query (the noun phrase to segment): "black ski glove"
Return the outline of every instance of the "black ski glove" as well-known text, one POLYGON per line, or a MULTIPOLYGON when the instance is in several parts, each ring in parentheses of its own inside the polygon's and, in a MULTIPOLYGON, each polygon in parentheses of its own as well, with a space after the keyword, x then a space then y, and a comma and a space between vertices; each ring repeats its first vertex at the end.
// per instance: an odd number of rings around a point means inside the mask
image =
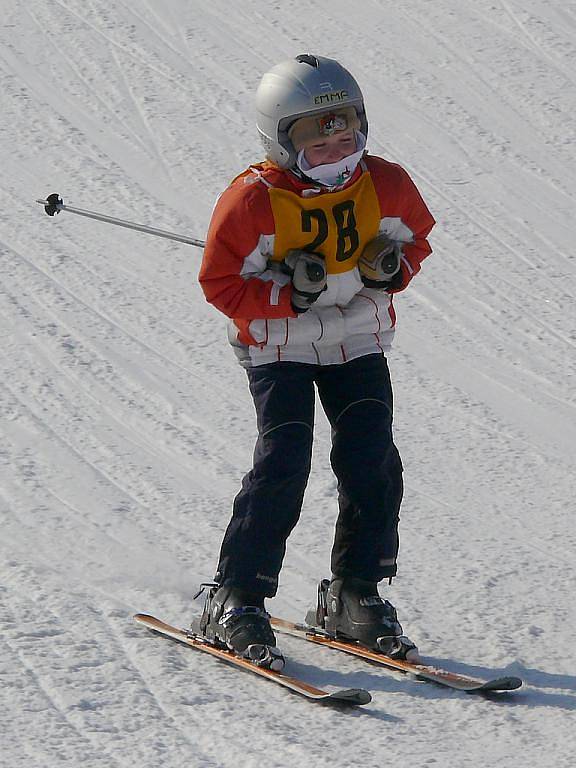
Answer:
POLYGON ((293 310, 297 313, 303 313, 309 309, 327 287, 327 274, 323 257, 319 254, 293 249, 288 252, 284 260, 286 266, 291 274, 293 287, 291 301, 293 310))
POLYGON ((368 287, 383 290, 387 290, 399 287, 402 282, 401 264, 400 260, 402 252, 400 243, 391 239, 385 233, 381 233, 366 244, 358 262, 358 266, 363 283, 368 287))

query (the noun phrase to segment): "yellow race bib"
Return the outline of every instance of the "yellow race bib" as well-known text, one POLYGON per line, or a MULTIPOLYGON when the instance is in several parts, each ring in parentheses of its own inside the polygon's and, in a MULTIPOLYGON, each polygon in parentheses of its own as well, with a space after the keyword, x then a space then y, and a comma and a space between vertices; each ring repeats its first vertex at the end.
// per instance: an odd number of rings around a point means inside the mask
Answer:
POLYGON ((282 261, 289 249, 299 249, 318 253, 324 255, 328 274, 338 274, 346 272, 354 268, 364 247, 378 232, 381 215, 377 195, 369 172, 365 171, 353 185, 341 191, 304 198, 293 192, 284 189, 270 188, 269 193, 275 225, 275 233, 273 261, 282 261))

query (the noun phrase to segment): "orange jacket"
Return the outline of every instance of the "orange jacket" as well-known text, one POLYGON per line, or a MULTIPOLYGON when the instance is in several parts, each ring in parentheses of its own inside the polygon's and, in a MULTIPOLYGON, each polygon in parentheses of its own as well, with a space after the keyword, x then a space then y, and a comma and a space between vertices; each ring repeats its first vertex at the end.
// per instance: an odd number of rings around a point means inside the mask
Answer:
POLYGON ((217 201, 210 224, 199 279, 207 300, 234 321, 239 342, 245 345, 265 345, 267 340, 256 339, 251 330, 252 321, 271 321, 291 318, 292 327, 300 329, 313 320, 304 318, 316 309, 331 305, 345 308, 363 288, 357 269, 358 258, 367 242, 382 231, 403 243, 402 282, 396 291, 403 290, 419 270, 421 262, 431 251, 427 237, 435 222, 410 177, 401 167, 378 157, 366 155, 346 185, 333 191, 303 182, 290 172, 267 163, 254 166, 235 178, 217 201), (297 318, 291 307, 291 283, 278 268, 289 248, 307 248, 324 255, 330 288, 305 314, 297 318))

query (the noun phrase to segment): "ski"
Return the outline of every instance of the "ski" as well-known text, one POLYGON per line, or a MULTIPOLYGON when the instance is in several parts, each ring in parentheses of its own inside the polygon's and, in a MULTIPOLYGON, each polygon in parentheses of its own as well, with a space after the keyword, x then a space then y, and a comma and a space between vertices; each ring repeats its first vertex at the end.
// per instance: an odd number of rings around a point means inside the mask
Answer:
POLYGON ((137 612, 134 616, 135 621, 152 631, 200 651, 211 655, 231 665, 253 673, 265 678, 297 693, 312 701, 358 705, 368 704, 371 700, 371 694, 365 689, 342 689, 332 692, 327 691, 309 684, 303 680, 291 677, 281 672, 259 666, 253 662, 235 655, 231 651, 217 647, 207 641, 203 637, 188 630, 175 627, 153 616, 137 612))
POLYGON ((387 668, 414 675, 421 679, 437 683, 450 688, 471 693, 498 691, 510 691, 520 688, 523 683, 520 678, 511 676, 500 677, 486 680, 448 671, 441 668, 423 663, 393 658, 361 646, 355 643, 331 637, 321 629, 304 624, 291 622, 280 618, 271 618, 271 624, 277 631, 350 654, 381 665, 387 668))

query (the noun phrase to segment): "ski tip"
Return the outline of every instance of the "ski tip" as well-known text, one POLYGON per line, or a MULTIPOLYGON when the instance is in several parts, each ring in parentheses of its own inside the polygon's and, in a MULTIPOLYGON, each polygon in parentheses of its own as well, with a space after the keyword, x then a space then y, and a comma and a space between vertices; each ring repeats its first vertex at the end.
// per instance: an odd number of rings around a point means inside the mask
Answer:
POLYGON ((327 698, 331 701, 355 705, 364 705, 369 703, 373 700, 370 692, 364 689, 343 689, 330 694, 327 698))
POLYGON ((145 613, 142 613, 138 612, 133 615, 133 619, 138 622, 144 621, 154 618, 150 615, 145 613))
POLYGON ((512 676, 506 676, 508 677, 497 678, 486 682, 478 689, 484 691, 510 691, 519 689, 523 684, 522 679, 512 676))

